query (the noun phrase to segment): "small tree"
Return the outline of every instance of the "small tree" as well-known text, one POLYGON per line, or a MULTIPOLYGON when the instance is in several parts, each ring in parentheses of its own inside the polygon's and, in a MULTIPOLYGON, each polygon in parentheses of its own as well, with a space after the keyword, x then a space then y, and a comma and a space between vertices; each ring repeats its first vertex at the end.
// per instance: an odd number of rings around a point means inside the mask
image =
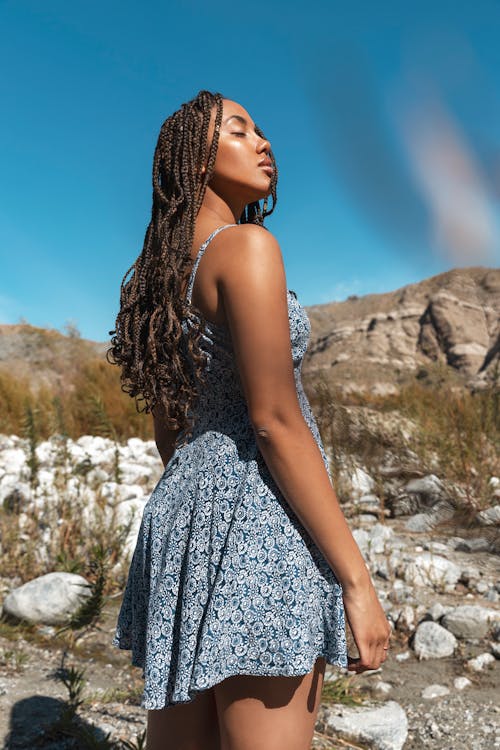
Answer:
POLYGON ((65 323, 63 327, 64 332, 69 338, 80 339, 81 335, 76 321, 72 319, 68 319, 65 323))

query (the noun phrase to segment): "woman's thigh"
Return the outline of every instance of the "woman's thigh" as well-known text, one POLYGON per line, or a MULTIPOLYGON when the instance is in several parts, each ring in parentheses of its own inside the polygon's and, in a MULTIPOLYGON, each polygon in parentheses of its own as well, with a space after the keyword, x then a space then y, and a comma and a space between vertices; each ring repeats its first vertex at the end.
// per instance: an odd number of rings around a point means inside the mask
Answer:
POLYGON ((149 710, 147 714, 147 741, 146 750, 220 750, 220 744, 217 711, 213 687, 196 695, 192 702, 172 705, 166 708, 157 710, 149 710))
POLYGON ((309 674, 298 677, 269 677, 238 675, 228 678, 214 687, 218 715, 221 740, 220 750, 305 750, 310 749, 321 696, 326 660, 320 656, 309 674))

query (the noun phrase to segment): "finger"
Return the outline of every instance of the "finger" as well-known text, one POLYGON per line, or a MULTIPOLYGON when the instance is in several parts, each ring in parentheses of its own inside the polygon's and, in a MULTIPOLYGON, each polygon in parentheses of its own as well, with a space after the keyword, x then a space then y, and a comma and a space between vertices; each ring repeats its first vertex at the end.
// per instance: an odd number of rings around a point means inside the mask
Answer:
POLYGON ((357 648, 360 655, 358 658, 351 660, 352 665, 351 670, 360 673, 377 668, 374 666, 376 654, 373 646, 367 644, 357 648))
POLYGON ((379 662, 377 650, 377 642, 373 643, 369 643, 366 648, 366 651, 360 654, 360 655, 365 666, 365 670, 373 670, 379 668, 379 662))
POLYGON ((347 666, 348 671, 354 673, 359 674, 366 671, 366 667, 362 665, 360 658, 354 658, 348 657, 348 668, 347 666))
POLYGON ((381 644, 377 647, 376 652, 376 658, 378 662, 379 666, 386 660, 387 656, 387 652, 384 648, 384 644, 381 644))

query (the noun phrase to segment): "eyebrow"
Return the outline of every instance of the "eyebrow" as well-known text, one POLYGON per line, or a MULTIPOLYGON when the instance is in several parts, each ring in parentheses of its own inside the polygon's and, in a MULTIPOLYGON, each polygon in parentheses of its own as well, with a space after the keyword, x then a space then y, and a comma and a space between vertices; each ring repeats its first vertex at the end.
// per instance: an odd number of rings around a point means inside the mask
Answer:
POLYGON ((242 116, 237 114, 235 114, 230 116, 223 122, 227 125, 228 121, 234 118, 238 119, 241 122, 245 125, 248 125, 248 122, 245 117, 242 116))

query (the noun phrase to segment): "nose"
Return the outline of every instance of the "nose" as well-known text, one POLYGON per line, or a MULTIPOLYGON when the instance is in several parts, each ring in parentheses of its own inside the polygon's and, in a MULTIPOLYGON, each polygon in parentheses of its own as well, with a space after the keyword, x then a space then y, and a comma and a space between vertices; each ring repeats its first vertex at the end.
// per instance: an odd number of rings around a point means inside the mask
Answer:
POLYGON ((264 151, 268 154, 271 149, 271 145, 270 142, 266 139, 262 137, 260 138, 259 151, 264 151))
POLYGON ((258 137, 257 144, 257 150, 260 154, 263 150, 267 155, 271 150, 271 145, 269 141, 265 137, 263 130, 255 123, 255 131, 258 137))

